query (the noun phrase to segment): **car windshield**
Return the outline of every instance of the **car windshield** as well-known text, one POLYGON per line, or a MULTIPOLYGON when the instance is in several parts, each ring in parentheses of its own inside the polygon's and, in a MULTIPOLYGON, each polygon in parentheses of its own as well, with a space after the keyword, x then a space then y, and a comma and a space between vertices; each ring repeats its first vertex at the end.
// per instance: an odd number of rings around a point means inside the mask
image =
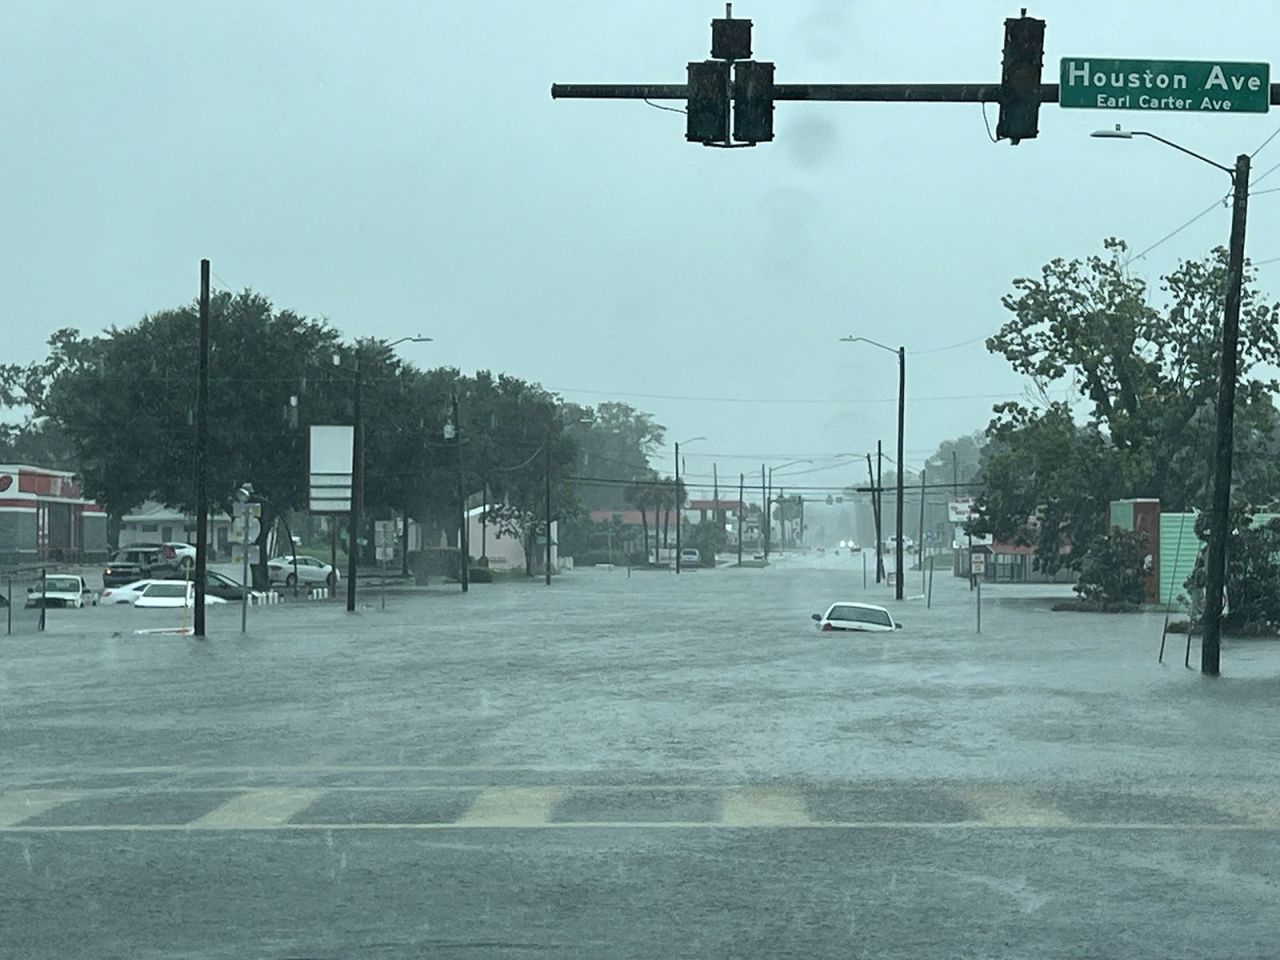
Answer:
POLYGON ((11 0, 0 8, 0 823, 0 958, 568 958, 1280 959, 1280 52, 1280 2, 829 0, 382 0, 11 0))
POLYGON ((163 581, 150 584, 144 589, 143 594, 149 598, 162 598, 185 597, 189 588, 187 584, 181 581, 163 581))
MULTIPOLYGON (((81 589, 81 583, 78 578, 61 576, 50 576, 45 579, 45 585, 44 589, 48 591, 69 592, 79 592, 81 589)), ((41 585, 38 581, 33 587, 37 591, 41 589, 41 585)))
POLYGON ((837 605, 830 610, 827 619, 840 621, 862 623, 886 626, 892 626, 893 622, 889 614, 883 610, 851 605, 837 605))

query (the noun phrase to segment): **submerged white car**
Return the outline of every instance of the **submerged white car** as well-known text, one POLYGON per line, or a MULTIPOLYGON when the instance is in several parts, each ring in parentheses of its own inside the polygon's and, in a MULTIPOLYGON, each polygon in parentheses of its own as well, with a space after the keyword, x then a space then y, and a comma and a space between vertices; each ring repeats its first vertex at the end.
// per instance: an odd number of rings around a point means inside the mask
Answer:
POLYGON ((27 588, 26 607, 52 606, 71 607, 79 608, 96 602, 92 592, 84 578, 77 575, 54 574, 37 581, 27 588))
MULTIPOLYGON (((195 606, 195 585, 189 581, 171 580, 154 580, 147 583, 133 604, 137 608, 180 608, 195 606)), ((206 593, 205 606, 228 603, 225 599, 206 593)))
POLYGON ((892 632, 903 627, 900 623, 895 622, 886 608, 870 604, 857 602, 838 602, 832 604, 824 614, 811 614, 819 630, 829 631, 892 632))
POLYGON ((148 585, 167 581, 156 579, 146 579, 132 582, 125 585, 104 588, 99 595, 99 603, 103 605, 133 605, 148 585))

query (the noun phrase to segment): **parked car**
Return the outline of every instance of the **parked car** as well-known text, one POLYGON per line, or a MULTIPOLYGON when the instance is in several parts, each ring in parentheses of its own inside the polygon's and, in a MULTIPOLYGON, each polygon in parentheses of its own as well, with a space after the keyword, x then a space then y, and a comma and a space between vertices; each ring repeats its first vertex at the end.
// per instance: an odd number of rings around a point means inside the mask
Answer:
POLYGON ((340 574, 329 564, 309 556, 300 555, 296 556, 296 580, 295 573, 294 557, 290 556, 278 557, 269 561, 267 565, 269 580, 274 583, 281 582, 291 588, 295 583, 325 584, 334 585, 340 578, 340 574))
POLYGON ((167 561, 189 561, 191 565, 195 562, 197 551, 195 546, 180 542, 165 542, 160 545, 162 558, 167 561))
POLYGON ((817 629, 827 631, 892 632, 903 627, 900 623, 896 623, 886 608, 870 604, 857 602, 839 602, 831 604, 824 614, 812 613, 812 619, 817 622, 817 629))
MULTIPOLYGON (((193 606, 195 601, 195 585, 189 581, 167 580, 154 580, 145 586, 133 606, 140 608, 180 608, 193 606)), ((205 606, 228 603, 223 598, 209 594, 205 597, 205 606)))
POLYGON ((164 581, 153 579, 144 579, 121 585, 102 589, 97 600, 100 605, 133 605, 148 585, 164 581))
POLYGON ((691 565, 695 566, 700 565, 701 561, 700 551, 695 548, 685 548, 681 550, 680 558, 682 565, 691 565))
POLYGON ((182 561, 176 557, 166 559, 164 555, 164 544, 132 544, 117 551, 103 573, 103 587, 108 588, 122 585, 143 579, 162 578, 170 571, 182 569, 182 561))
POLYGON ((84 578, 78 575, 54 574, 37 581, 27 588, 26 607, 52 606, 80 608, 88 604, 96 604, 97 600, 84 578))
MULTIPOLYGON (((206 571, 206 595, 216 596, 226 600, 238 602, 242 600, 245 589, 240 583, 233 579, 215 571, 206 571)), ((189 579, 189 571, 178 569, 166 573, 165 579, 174 580, 180 580, 189 579)))

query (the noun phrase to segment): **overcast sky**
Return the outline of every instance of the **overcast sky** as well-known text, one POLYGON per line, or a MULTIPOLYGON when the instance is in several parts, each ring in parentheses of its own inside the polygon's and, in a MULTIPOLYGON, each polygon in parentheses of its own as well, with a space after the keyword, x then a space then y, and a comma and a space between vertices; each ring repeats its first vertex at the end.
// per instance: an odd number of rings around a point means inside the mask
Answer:
MULTIPOLYGON (((706 435, 687 449, 690 473, 757 471, 760 462, 893 447, 896 370, 892 355, 835 341, 849 332, 908 347, 907 461, 918 464, 942 439, 984 427, 996 398, 1021 396, 1025 385, 979 343, 1003 321, 1000 295, 1051 257, 1093 254, 1109 234, 1146 248, 1228 191, 1226 175, 1150 141, 1091 141, 1088 131, 1116 123, 1155 131, 1228 164, 1280 127, 1280 114, 1233 116, 1042 108, 1039 139, 1014 147, 989 142, 979 105, 779 104, 773 144, 726 152, 685 143, 682 116, 630 101, 551 101, 551 82, 683 82, 685 62, 708 56, 710 20, 724 5, 690 0, 517 2, 112 2, 9 4, 0 38, 0 344, 0 360, 24 362, 43 355, 47 334, 64 325, 95 332, 194 297, 200 256, 210 256, 219 285, 257 288, 281 306, 328 318, 347 335, 433 335, 435 343, 400 348, 415 363, 512 372, 586 403, 618 398, 656 415, 674 440, 706 435)), ((1005 3, 739 1, 734 14, 754 19, 754 55, 777 63, 777 82, 998 81, 1005 3)), ((1044 80, 1055 81, 1061 56, 1266 60, 1280 34, 1280 6, 1264 0, 1231 4, 1057 1, 1028 10, 1047 20, 1044 80)), ((1226 240, 1230 211, 1219 208, 1132 265, 1149 278, 1226 240)), ((1256 261, 1280 256, 1280 195, 1258 197, 1250 213, 1249 252, 1256 261)), ((1257 175, 1280 162, 1280 137, 1256 158, 1257 175)), ((1264 287, 1280 292, 1280 264, 1260 268, 1264 287)), ((841 482, 840 470, 812 480, 841 482)))

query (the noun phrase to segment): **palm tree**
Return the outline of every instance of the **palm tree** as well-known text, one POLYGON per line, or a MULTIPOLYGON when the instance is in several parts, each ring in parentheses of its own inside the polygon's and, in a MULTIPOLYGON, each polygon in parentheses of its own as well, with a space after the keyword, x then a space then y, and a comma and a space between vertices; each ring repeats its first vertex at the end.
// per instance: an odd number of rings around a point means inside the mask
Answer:
POLYGON ((651 482, 643 481, 637 481, 627 488, 624 495, 627 502, 638 509, 641 513, 644 538, 643 543, 646 556, 646 564, 648 560, 648 522, 647 507, 654 506, 655 511, 655 532, 657 527, 657 506, 654 497, 654 487, 651 482))

